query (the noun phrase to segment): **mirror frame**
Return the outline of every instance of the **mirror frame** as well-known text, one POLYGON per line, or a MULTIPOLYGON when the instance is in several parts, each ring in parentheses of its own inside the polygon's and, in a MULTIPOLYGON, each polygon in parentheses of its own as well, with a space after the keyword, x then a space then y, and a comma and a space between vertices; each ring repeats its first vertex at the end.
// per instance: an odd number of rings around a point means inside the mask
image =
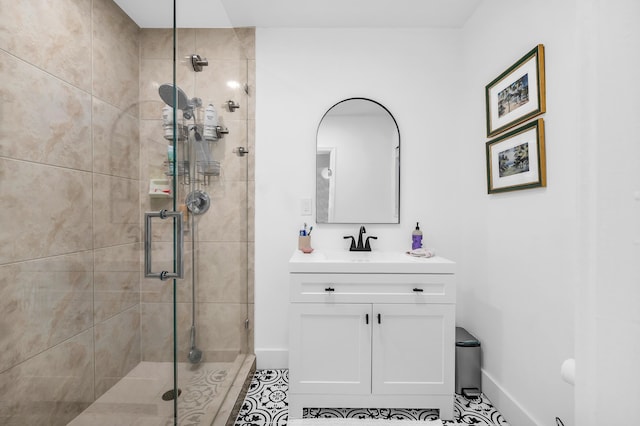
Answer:
POLYGON ((315 167, 316 175, 314 192, 315 194, 315 219, 317 223, 330 224, 400 224, 401 186, 401 139, 400 130, 397 121, 392 113, 381 103, 370 98, 362 97, 350 97, 342 100, 334 104, 326 110, 319 122, 316 132, 315 155, 315 167), (318 164, 318 136, 323 122, 325 118, 334 108, 343 103, 355 100, 360 100, 370 102, 378 106, 387 113, 393 122, 398 137, 397 156, 397 199, 393 201, 397 203, 397 220, 394 221, 374 222, 366 220, 362 221, 343 221, 335 222, 337 221, 318 222, 318 196, 317 192, 318 184, 318 178, 317 174, 318 164))

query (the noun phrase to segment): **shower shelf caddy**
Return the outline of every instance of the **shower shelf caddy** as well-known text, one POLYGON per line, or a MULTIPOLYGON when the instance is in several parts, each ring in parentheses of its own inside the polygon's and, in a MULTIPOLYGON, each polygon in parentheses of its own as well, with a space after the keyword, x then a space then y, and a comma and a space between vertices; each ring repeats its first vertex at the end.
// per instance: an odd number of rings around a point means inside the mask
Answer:
MULTIPOLYGON (((201 135, 204 127, 200 124, 188 126, 177 126, 178 131, 176 137, 177 142, 176 151, 180 152, 179 158, 182 158, 186 160, 164 161, 165 175, 169 177, 174 176, 174 166, 175 168, 175 176, 183 178, 180 183, 184 185, 191 185, 191 163, 189 160, 191 156, 192 145, 199 147, 196 150, 196 166, 194 172, 196 175, 195 182, 201 182, 205 185, 209 185, 211 176, 220 176, 221 170, 221 162, 211 159, 211 145, 229 133, 228 129, 219 125, 215 127, 216 139, 210 140, 204 140, 196 138, 189 138, 189 134, 190 130, 194 130, 196 134, 201 135)), ((173 140, 173 135, 165 133, 165 139, 169 140, 173 140)))

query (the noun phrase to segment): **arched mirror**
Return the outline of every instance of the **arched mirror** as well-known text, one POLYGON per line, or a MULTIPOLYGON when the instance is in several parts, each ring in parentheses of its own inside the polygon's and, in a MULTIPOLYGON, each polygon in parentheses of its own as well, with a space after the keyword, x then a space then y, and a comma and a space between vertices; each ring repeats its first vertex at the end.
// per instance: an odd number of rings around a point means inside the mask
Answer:
POLYGON ((399 223, 400 185, 400 138, 398 125, 390 112, 378 102, 364 98, 350 98, 337 103, 327 111, 321 120, 317 133, 316 174, 316 223, 399 223))

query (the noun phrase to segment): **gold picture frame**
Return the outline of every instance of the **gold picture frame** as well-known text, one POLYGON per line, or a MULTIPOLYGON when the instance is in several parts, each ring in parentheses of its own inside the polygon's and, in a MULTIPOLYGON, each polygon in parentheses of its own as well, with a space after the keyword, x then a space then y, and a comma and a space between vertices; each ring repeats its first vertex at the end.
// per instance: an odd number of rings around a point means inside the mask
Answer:
POLYGON ((546 108, 544 46, 540 43, 485 87, 486 102, 487 137, 491 137, 545 112, 546 108))
POLYGON ((546 186, 546 164, 544 126, 544 120, 541 118, 502 135, 486 143, 487 179, 487 188, 489 194, 546 186))

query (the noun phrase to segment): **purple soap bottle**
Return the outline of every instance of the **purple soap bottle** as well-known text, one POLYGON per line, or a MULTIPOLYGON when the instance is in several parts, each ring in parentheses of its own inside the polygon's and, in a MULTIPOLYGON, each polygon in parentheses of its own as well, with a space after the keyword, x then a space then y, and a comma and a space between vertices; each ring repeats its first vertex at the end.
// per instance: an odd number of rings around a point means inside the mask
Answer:
POLYGON ((412 233, 412 250, 414 250, 422 247, 422 242, 423 234, 419 227, 419 221, 418 223, 417 221, 415 230, 412 233))

